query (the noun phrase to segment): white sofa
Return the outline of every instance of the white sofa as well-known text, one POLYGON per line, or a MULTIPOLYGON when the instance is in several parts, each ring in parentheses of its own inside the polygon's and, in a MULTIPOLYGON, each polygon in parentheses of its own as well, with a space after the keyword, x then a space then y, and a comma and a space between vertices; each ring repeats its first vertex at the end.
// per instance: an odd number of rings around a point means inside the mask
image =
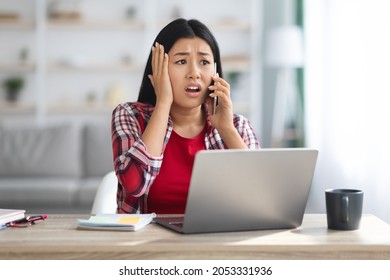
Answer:
POLYGON ((31 125, 0 125, 0 208, 23 208, 30 212, 63 213, 90 212, 96 191, 104 175, 113 170, 110 122, 90 122, 82 124, 52 124, 43 126, 31 125))

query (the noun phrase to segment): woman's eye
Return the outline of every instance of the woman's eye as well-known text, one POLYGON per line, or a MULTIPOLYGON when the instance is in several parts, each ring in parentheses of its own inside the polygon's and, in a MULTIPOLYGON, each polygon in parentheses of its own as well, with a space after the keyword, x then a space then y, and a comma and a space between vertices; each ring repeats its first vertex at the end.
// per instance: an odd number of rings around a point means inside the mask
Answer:
POLYGON ((202 60, 201 63, 201 65, 206 65, 210 64, 210 62, 206 60, 202 60))
POLYGON ((182 65, 186 63, 187 62, 183 59, 184 60, 179 60, 175 63, 181 65, 182 65))

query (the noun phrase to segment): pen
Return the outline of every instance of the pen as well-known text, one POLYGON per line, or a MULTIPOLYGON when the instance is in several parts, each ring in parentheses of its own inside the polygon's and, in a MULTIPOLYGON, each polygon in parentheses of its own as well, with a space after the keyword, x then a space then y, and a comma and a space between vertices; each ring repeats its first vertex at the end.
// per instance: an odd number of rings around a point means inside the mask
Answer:
POLYGON ((4 225, 6 227, 10 227, 18 225, 29 224, 33 224, 36 222, 34 221, 45 220, 47 217, 47 215, 45 214, 41 215, 33 216, 27 216, 23 218, 13 221, 9 222, 4 225))
POLYGON ((16 220, 10 222, 5 225, 16 223, 14 224, 21 223, 28 223, 30 220, 29 221, 30 217, 31 216, 26 216, 26 217, 16 220))

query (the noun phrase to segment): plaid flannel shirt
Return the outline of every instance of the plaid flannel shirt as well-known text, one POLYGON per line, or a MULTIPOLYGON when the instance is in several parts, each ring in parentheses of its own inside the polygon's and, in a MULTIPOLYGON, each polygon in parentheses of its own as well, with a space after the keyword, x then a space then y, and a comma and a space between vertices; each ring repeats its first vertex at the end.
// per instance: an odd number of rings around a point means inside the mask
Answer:
MULTIPOLYGON (((117 213, 134 213, 138 212, 143 213, 147 213, 147 204, 146 204, 148 192, 156 177, 159 173, 163 159, 163 154, 158 157, 151 156, 141 138, 144 130, 151 117, 154 107, 150 105, 136 102, 121 103, 113 110, 112 117, 112 138, 114 169, 118 178, 117 205, 117 213)), ((233 120, 237 130, 249 149, 259 149, 260 145, 258 140, 249 121, 245 117, 235 114, 233 120)), ((206 150, 217 149, 227 149, 217 130, 207 121, 206 133, 204 138, 206 150)), ((169 119, 163 147, 163 152, 168 142, 173 128, 172 120, 169 119)))

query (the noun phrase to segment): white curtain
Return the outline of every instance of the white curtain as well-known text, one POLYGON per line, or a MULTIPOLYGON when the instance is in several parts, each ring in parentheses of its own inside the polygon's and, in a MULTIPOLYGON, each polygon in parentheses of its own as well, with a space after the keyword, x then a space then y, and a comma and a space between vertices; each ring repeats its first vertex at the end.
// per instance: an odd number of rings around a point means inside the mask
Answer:
POLYGON ((307 212, 324 212, 325 206, 324 190, 328 188, 357 188, 365 190, 363 213, 371 213, 390 223, 390 16, 390 0, 305 0, 305 47, 306 51, 305 80, 305 122, 308 147, 319 148, 319 156, 312 190, 308 204, 307 212))

